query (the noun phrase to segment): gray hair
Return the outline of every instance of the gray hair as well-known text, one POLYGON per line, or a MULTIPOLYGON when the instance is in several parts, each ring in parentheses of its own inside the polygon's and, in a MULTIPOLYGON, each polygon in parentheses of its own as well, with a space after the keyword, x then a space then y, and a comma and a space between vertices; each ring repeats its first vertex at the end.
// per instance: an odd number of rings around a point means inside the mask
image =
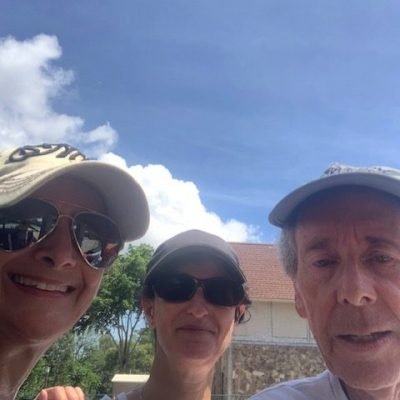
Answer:
POLYGON ((286 225, 282 227, 280 238, 278 243, 279 253, 280 259, 283 265, 285 271, 292 279, 296 276, 298 259, 297 254, 297 248, 295 240, 295 224, 291 223, 286 225))

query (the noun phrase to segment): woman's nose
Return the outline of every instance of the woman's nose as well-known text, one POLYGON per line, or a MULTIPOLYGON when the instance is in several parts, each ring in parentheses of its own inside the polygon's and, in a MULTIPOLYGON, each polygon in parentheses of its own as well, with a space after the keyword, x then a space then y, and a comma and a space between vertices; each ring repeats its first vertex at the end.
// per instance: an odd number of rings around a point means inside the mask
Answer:
POLYGON ((78 260, 82 256, 79 251, 75 242, 75 239, 72 235, 70 218, 66 217, 60 217, 54 229, 50 234, 34 247, 35 251, 35 258, 46 264, 46 266, 53 268, 74 268, 77 264, 78 260))
POLYGON ((201 318, 209 313, 208 304, 208 303, 204 296, 203 290, 200 286, 199 288, 197 288, 196 292, 192 298, 188 303, 187 312, 197 318, 201 318))

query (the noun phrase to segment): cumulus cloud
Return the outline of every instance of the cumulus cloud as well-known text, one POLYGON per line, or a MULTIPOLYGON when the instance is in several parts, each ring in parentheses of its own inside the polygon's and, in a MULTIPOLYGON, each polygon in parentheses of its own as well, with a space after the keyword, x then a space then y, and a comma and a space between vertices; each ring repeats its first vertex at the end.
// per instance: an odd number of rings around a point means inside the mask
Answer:
POLYGON ((149 200, 151 219, 149 232, 141 241, 156 246, 169 237, 187 229, 196 228, 212 232, 230 241, 258 241, 256 228, 234 219, 223 221, 217 214, 207 210, 201 200, 199 191, 195 183, 174 178, 164 165, 129 165, 121 156, 108 152, 117 141, 117 134, 108 122, 88 132, 83 131, 84 121, 81 117, 63 114, 55 111, 52 103, 57 96, 62 96, 67 88, 74 80, 73 72, 55 66, 54 62, 61 57, 62 51, 56 37, 45 35, 38 35, 29 40, 18 41, 11 37, 0 39, 0 147, 18 146, 43 142, 67 142, 90 150, 90 155, 125 169, 141 184, 149 200))
POLYGON ((84 132, 84 121, 81 117, 68 115, 56 112, 52 107, 52 103, 56 97, 62 95, 66 88, 73 82, 74 76, 73 72, 55 66, 54 62, 62 56, 62 50, 56 37, 42 34, 27 40, 19 41, 11 37, 0 39, 0 147, 16 146, 28 143, 37 143, 47 141, 58 142, 85 143, 91 154, 97 156, 111 149, 117 140, 117 132, 108 124, 102 125, 89 132, 84 132))
POLYGON ((168 169, 162 165, 150 165, 144 166, 140 165, 128 166, 125 160, 116 154, 108 153, 101 157, 101 160, 118 166, 129 171, 136 180, 143 188, 149 201, 151 220, 149 231, 141 241, 156 246, 169 237, 185 230, 195 228, 204 230, 218 235, 229 241, 241 242, 250 241, 259 241, 257 228, 234 219, 224 221, 216 214, 206 209, 202 202, 198 188, 193 182, 180 180, 173 177, 168 169))

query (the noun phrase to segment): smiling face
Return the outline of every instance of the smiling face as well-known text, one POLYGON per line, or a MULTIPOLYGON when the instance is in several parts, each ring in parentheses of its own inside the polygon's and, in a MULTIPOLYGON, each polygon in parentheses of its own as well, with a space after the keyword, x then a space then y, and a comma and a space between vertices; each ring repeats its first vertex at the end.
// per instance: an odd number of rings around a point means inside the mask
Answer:
POLYGON ((300 211, 295 232, 295 239, 298 255, 298 270, 294 280, 296 296, 296 308, 301 316, 308 319, 315 338, 330 370, 352 388, 369 391, 391 387, 400 382, 400 206, 397 200, 373 190, 357 188, 332 191, 327 195, 310 202, 300 211))
MULTIPOLYGON (((55 229, 47 238, 30 248, 13 252, 0 252, 0 335, 12 335, 30 341, 53 340, 69 329, 87 309, 96 293, 102 278, 102 272, 91 268, 85 262, 75 244, 70 231, 71 219, 61 218, 55 229)), ((99 194, 83 182, 69 177, 61 177, 55 179, 31 195, 48 201, 57 206, 61 214, 73 216, 79 211, 88 209, 104 213, 105 207, 99 194)))
MULTIPOLYGON (((183 368, 194 364, 198 367, 202 366, 209 370, 213 368, 216 362, 230 344, 234 327, 235 307, 218 306, 208 303, 204 298, 202 288, 198 288, 192 299, 181 303, 170 303, 157 296, 153 299, 142 298, 143 305, 148 321, 156 331, 157 343, 156 353, 161 354, 167 358, 169 363, 173 363, 183 368)), ((203 279, 224 276, 223 269, 218 262, 210 260, 197 263, 189 263, 174 270, 178 272, 183 272, 198 279, 203 279)))

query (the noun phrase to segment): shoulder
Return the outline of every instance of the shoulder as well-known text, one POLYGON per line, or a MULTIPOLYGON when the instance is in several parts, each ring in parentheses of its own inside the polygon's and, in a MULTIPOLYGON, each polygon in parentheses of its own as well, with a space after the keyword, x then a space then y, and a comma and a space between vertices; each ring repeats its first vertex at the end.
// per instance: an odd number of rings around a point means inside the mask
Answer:
POLYGON ((324 372, 314 377, 299 379, 282 383, 266 389, 251 397, 250 400, 316 400, 320 399, 329 400, 346 400, 346 397, 337 378, 332 375, 329 371, 324 371, 324 372))

